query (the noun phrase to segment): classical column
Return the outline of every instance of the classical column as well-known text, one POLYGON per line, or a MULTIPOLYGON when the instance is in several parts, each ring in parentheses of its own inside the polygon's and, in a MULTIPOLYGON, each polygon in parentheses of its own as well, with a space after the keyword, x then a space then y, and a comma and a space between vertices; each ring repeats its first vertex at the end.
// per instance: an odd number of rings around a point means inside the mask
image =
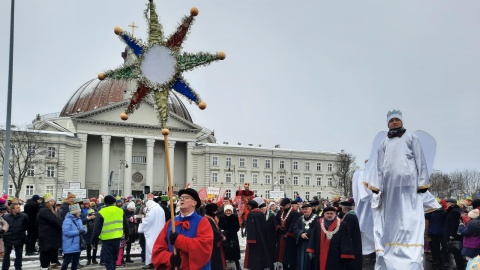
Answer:
MULTIPOLYGON (((174 153, 176 141, 170 141, 169 139, 168 144, 169 156, 170 168, 171 174, 172 184, 175 185, 174 170, 174 153)), ((166 179, 165 183, 168 183, 168 179, 166 179)), ((167 176, 168 178, 168 173, 167 176)))
POLYGON ((146 186, 150 186, 150 189, 153 190, 153 176, 154 156, 154 149, 155 139, 148 139, 146 140, 147 150, 147 155, 146 160, 147 158, 146 171, 146 186))
POLYGON ((193 161, 192 150, 195 145, 195 142, 187 142, 186 161, 186 182, 189 183, 193 186, 192 180, 193 174, 193 161))
POLYGON ((103 135, 102 136, 102 169, 101 184, 101 188, 100 192, 103 192, 107 196, 110 192, 108 184, 109 180, 109 176, 110 172, 109 173, 110 152, 110 144, 111 136, 103 135))
POLYGON ((81 133, 77 133, 77 137, 79 138, 81 145, 80 154, 79 152, 78 169, 78 180, 81 184, 81 188, 86 188, 86 169, 87 149, 87 139, 88 135, 86 134, 81 133))
POLYGON ((124 138, 125 142, 125 161, 124 178, 124 183, 123 196, 127 196, 131 195, 132 191, 131 187, 132 173, 132 154, 133 138, 131 137, 126 137, 124 138))

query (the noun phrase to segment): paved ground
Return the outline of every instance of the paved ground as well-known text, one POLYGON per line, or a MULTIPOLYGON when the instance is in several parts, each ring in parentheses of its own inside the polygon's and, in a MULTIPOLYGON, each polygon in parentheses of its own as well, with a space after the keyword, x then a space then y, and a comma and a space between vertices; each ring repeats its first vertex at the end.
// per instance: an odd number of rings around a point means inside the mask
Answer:
MULTIPOLYGON (((137 242, 132 247, 132 259, 135 263, 130 263, 126 265, 126 267, 119 268, 117 269, 134 270, 132 269, 139 270, 145 265, 141 262, 140 255, 140 248, 137 242)), ((450 264, 452 266, 446 267, 433 265, 430 261, 431 257, 430 253, 426 253, 424 263, 425 270, 451 270, 456 269, 453 257, 451 257, 450 264)), ((22 269, 28 270, 33 269, 37 270, 40 269, 40 264, 38 256, 23 256, 23 265, 22 269)), ((83 250, 80 263, 85 266, 81 270, 104 269, 106 268, 104 266, 96 265, 92 265, 86 266, 87 262, 85 252, 83 250)), ((374 270, 374 261, 368 261, 364 259, 362 270, 374 270)), ((244 250, 245 240, 239 237, 242 251, 241 255, 242 255, 240 263, 243 269, 244 250)), ((10 269, 13 270, 14 269, 13 262, 13 255, 10 269)), ((0 258, 0 261, 3 261, 3 258, 0 258)), ((12 255, 15 253, 12 251, 12 255)))

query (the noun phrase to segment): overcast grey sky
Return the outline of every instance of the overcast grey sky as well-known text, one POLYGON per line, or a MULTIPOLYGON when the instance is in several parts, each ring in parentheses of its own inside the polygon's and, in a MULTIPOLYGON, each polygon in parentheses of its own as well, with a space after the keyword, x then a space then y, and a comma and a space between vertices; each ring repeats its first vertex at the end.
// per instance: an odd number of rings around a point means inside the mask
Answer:
MULTIPOLYGON (((219 143, 224 142, 273 146, 280 143, 283 148, 338 152, 342 149, 355 155, 359 164, 368 156, 373 138, 379 130, 386 130, 386 114, 389 109, 403 110, 405 127, 410 131, 422 129, 437 139, 437 153, 434 168, 446 172, 467 168, 480 170, 480 105, 480 16, 480 2, 476 0, 454 1, 321 1, 315 0, 293 1, 282 0, 270 1, 156 1, 158 14, 167 36, 174 31, 182 16, 188 14, 192 6, 198 7, 200 12, 184 45, 184 51, 226 51, 226 60, 185 73, 186 79, 209 105, 204 112, 193 105, 187 105, 195 122, 214 131, 219 143)), ((117 25, 125 29, 133 22, 139 25, 134 36, 144 39, 146 35, 146 22, 143 16, 146 0, 84 0, 80 1, 46 0, 38 1, 16 0, 13 106, 12 123, 19 125, 28 123, 38 114, 59 112, 77 89, 99 72, 122 65, 120 54, 125 46, 112 31, 117 25)), ((0 123, 5 123, 6 113, 10 11, 10 1, 2 0, 0 6, 0 123)))

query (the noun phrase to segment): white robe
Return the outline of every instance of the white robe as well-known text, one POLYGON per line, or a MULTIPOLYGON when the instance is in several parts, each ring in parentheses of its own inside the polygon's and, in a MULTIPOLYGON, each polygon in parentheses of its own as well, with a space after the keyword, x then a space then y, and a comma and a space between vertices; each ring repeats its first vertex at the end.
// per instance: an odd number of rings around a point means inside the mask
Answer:
POLYGON ((146 203, 146 216, 142 219, 142 223, 140 224, 138 229, 139 233, 144 233, 145 237, 145 264, 147 265, 152 263, 151 259, 152 255, 153 248, 155 241, 160 233, 165 224, 165 214, 163 208, 152 200, 148 200, 146 203))
POLYGON ((377 253, 377 260, 376 269, 387 269, 410 270, 423 269, 424 239, 424 232, 425 224, 423 203, 425 194, 417 193, 417 189, 429 187, 429 175, 427 166, 420 141, 414 134, 407 132, 401 137, 385 138, 379 147, 376 163, 376 173, 372 173, 367 180, 369 189, 380 190, 379 195, 372 196, 372 204, 374 220, 374 234, 377 253))
POLYGON ((358 218, 361 235, 362 243, 362 251, 363 255, 368 255, 375 252, 373 221, 371 202, 372 192, 368 189, 367 189, 363 183, 363 170, 357 170, 354 174, 352 181, 352 188, 355 205, 355 212, 358 218))

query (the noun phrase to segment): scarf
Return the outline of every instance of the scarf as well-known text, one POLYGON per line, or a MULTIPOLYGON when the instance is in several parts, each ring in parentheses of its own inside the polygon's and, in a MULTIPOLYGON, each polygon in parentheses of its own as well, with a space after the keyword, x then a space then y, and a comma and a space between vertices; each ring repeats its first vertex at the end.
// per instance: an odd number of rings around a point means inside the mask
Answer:
POLYGON ((336 216, 333 220, 329 220, 326 218, 324 218, 324 225, 327 230, 328 230, 328 229, 333 222, 337 217, 336 216))
POLYGON ((406 131, 406 129, 402 127, 400 128, 390 129, 388 132, 387 137, 390 138, 398 137, 400 138, 406 131))

